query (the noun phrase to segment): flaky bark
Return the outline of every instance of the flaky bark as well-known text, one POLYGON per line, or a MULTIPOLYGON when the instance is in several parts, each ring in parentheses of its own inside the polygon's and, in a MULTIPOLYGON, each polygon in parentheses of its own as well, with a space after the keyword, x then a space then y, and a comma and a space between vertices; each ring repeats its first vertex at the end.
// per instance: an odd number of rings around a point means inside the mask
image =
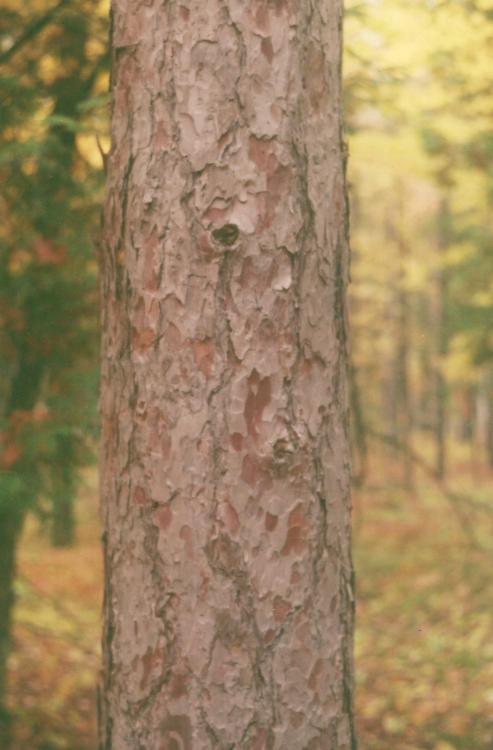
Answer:
POLYGON ((351 700, 352 569, 350 552, 346 370, 345 297, 347 254, 340 104, 341 7, 337 0, 303 3, 293 0, 199 0, 137 3, 113 0, 113 146, 109 161, 102 277, 104 345, 102 387, 103 437, 102 477, 106 578, 101 747, 107 750, 307 749, 346 750, 354 746, 351 700))

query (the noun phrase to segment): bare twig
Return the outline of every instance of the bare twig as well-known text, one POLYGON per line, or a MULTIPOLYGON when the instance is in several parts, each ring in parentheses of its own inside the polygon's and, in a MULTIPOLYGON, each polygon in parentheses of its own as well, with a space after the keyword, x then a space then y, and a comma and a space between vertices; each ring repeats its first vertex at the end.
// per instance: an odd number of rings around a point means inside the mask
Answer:
POLYGON ((0 65, 9 61, 13 55, 21 49, 46 27, 59 12, 73 0, 60 0, 57 4, 33 22, 18 38, 9 48, 0 54, 0 65))
POLYGON ((399 452, 405 452, 411 461, 417 466, 433 481, 456 515, 460 523, 463 530, 472 542, 477 546, 481 546, 477 537, 476 533, 466 509, 485 512, 489 514, 493 514, 493 508, 487 506, 473 501, 467 496, 461 493, 455 492, 448 487, 444 479, 438 477, 433 467, 420 456, 403 444, 396 438, 390 435, 380 433, 372 429, 367 424, 367 434, 371 437, 390 446, 399 452))

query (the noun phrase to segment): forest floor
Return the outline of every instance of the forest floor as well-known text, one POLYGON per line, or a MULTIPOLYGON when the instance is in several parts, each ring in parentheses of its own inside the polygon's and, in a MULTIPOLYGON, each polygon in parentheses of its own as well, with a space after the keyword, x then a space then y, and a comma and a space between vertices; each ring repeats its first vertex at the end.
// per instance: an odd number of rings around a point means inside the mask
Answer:
MULTIPOLYGON (((379 483, 369 480, 364 490, 354 492, 354 549, 358 598, 356 644, 358 729, 360 750, 493 750, 493 533, 492 474, 465 462, 448 481, 462 500, 448 498, 428 480, 421 479, 412 492, 400 490, 390 468, 378 471, 379 483)), ((77 504, 78 526, 76 546, 67 550, 53 549, 34 518, 27 525, 20 550, 14 635, 15 647, 10 662, 10 704, 14 717, 14 750, 94 750, 96 746, 96 686, 99 667, 100 611, 102 598, 100 538, 97 507, 97 482, 94 470, 88 473, 77 504)))

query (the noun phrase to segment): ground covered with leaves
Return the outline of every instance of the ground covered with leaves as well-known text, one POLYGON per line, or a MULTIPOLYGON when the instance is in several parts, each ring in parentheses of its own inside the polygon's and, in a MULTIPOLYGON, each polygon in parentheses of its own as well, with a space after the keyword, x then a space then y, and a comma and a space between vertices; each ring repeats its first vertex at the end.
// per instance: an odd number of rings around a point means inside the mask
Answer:
POLYGON ((16 587, 17 599, 14 632, 14 651, 10 660, 10 680, 9 703, 13 713, 13 735, 12 750, 93 750, 97 747, 96 732, 97 715, 96 692, 100 656, 100 615, 102 596, 102 572, 97 503, 97 477, 92 473, 87 475, 80 492, 77 510, 78 521, 76 545, 70 549, 54 549, 34 518, 29 519, 19 552, 19 574, 16 587))
POLYGON ((486 475, 475 480, 455 478, 452 485, 462 500, 447 498, 436 486, 424 484, 411 494, 376 486, 356 495, 355 559, 357 574, 358 617, 356 638, 357 698, 360 744, 361 750, 491 750, 493 746, 493 620, 492 531, 491 478, 486 475))
MULTIPOLYGON (((385 487, 370 481, 366 489, 355 493, 355 560, 357 572, 358 624, 356 636, 357 704, 360 750, 490 750, 493 746, 493 595, 492 554, 491 475, 476 470, 474 482, 464 471, 452 481, 462 500, 460 507, 432 483, 420 482, 412 493, 398 490, 387 474, 385 487)), ((96 742, 96 687, 99 664, 101 573, 95 475, 88 476, 78 502, 78 541, 73 549, 55 551, 32 518, 21 545, 15 626, 15 649, 10 662, 10 704, 14 717, 14 750, 95 750, 96 742)))

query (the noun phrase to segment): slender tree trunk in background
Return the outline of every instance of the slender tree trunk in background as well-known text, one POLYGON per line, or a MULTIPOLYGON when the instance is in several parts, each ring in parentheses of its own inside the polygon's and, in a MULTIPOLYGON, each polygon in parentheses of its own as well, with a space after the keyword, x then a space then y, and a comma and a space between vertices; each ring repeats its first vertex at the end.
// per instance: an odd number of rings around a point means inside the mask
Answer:
MULTIPOLYGON (((387 426, 387 431, 392 440, 387 443, 383 443, 382 447, 385 452, 385 460, 392 467, 396 462, 401 460, 401 453, 395 447, 395 442, 399 440, 398 408, 396 382, 396 358, 394 347, 396 328, 395 297, 386 304, 383 320, 384 329, 391 332, 389 346, 382 359, 382 376, 380 384, 381 390, 380 401, 382 405, 381 422, 387 426)), ((391 481, 395 478, 391 467, 386 481, 391 481)))
POLYGON ((53 513, 51 527, 51 542, 54 547, 68 547, 73 545, 75 537, 75 481, 73 465, 73 439, 65 435, 57 437, 57 459, 52 471, 52 485, 53 513))
POLYGON ((53 547, 60 548, 65 548, 73 546, 75 539, 75 529, 76 525, 75 510, 75 495, 69 486, 64 480, 60 479, 53 498, 53 514, 51 526, 51 543, 53 547))
POLYGON ((101 747, 105 750, 282 750, 348 750, 355 747, 352 713, 352 581, 347 420, 345 299, 347 252, 340 102, 341 6, 334 0, 308 4, 285 0, 221 0, 130 4, 113 0, 113 147, 109 162, 102 269, 103 328, 102 425, 102 500, 105 548, 104 688, 101 703, 101 747))
POLYGON ((67 484, 61 480, 56 491, 56 497, 54 497, 54 506, 51 530, 51 542, 54 547, 62 548, 73 546, 75 538, 75 512, 74 503, 75 497, 73 493, 67 488, 67 484))
POLYGON ((490 397, 490 403, 488 412, 487 433, 486 443, 488 464, 493 469, 493 393, 490 397))
MULTIPOLYGON (((447 389, 445 379, 443 375, 441 361, 441 355, 445 353, 442 331, 443 329, 443 320, 441 316, 436 318, 437 323, 438 347, 439 361, 434 373, 435 385, 435 431, 434 429, 436 451, 435 458, 435 470, 437 478, 444 478, 446 470, 446 415, 447 389)), ((444 292, 443 283, 437 290, 437 295, 443 295, 444 292)), ((437 305, 441 304, 436 300, 437 305)))
POLYGON ((415 309, 417 332, 415 347, 416 345, 419 371, 416 387, 414 418, 415 428, 428 433, 432 431, 434 423, 434 371, 432 362, 434 345, 430 333, 433 329, 433 322, 431 314, 429 298, 425 294, 417 296, 415 309))
POLYGON ((411 398, 409 384, 410 320, 410 307, 409 296, 406 286, 406 262, 409 251, 404 238, 402 237, 403 215, 402 205, 403 201, 402 187, 399 183, 395 185, 396 203, 395 216, 390 219, 387 226, 388 239, 394 244, 397 254, 394 282, 395 292, 392 309, 394 334, 393 338, 394 344, 390 369, 392 414, 392 427, 391 434, 399 446, 398 456, 401 463, 403 485, 407 490, 413 486, 412 439, 413 422, 411 398))
POLYGON ((412 411, 409 381, 409 304, 407 292, 401 288, 398 294, 398 331, 396 352, 395 375, 396 379, 397 399, 399 406, 397 423, 398 427, 398 436, 399 442, 403 449, 402 458, 403 481, 406 488, 410 489, 414 483, 413 463, 411 458, 412 450, 412 411))
POLYGON ((396 419, 397 438, 401 447, 402 460, 403 482, 406 489, 411 489, 414 483, 414 469, 412 459, 412 439, 413 419, 411 397, 409 381, 410 327, 410 303, 408 291, 406 285, 406 263, 409 253, 409 249, 401 233, 404 221, 402 186, 398 184, 396 188, 397 198, 397 214, 394 221, 389 228, 389 235, 394 241, 397 249, 398 257, 396 285, 396 342, 394 371, 395 385, 396 419))
MULTIPOLYGON (((11 643, 11 628, 13 607, 15 602, 14 587, 16 568, 16 547, 22 528, 26 512, 31 500, 30 496, 22 497, 18 494, 11 498, 0 499, 0 704, 0 739, 2 739, 2 747, 7 747, 9 742, 8 733, 8 718, 5 706, 7 666, 11 643)), ((41 383, 43 368, 40 362, 30 358, 28 350, 21 344, 16 372, 12 381, 10 396, 6 406, 6 421, 17 411, 31 411, 37 400, 41 383)), ((22 474, 22 457, 11 468, 12 472, 22 474)), ((7 449, 9 445, 7 437, 7 449)))
POLYGON ((486 375, 484 382, 486 409, 485 442, 487 462, 490 468, 493 468, 493 369, 489 369, 486 375))
POLYGON ((348 371, 350 398, 351 417, 353 453, 357 455, 357 459, 353 458, 353 470, 352 475, 356 486, 361 486, 364 482, 367 474, 368 452, 368 444, 366 427, 361 400, 360 390, 358 380, 358 374, 353 362, 350 361, 348 371), (354 468, 354 463, 358 468, 354 468))
POLYGON ((447 199, 443 199, 438 218, 438 226, 439 234, 438 243, 439 265, 435 279, 434 299, 432 303, 433 319, 436 339, 434 376, 435 388, 435 427, 434 431, 435 441, 435 470, 437 478, 444 478, 446 471, 446 444, 448 391, 446 382, 443 372, 444 359, 448 349, 448 341, 446 315, 447 295, 447 273, 444 262, 444 258, 448 242, 449 231, 448 227, 449 219, 449 211, 447 199))
POLYGON ((467 385, 458 392, 458 401, 459 407, 457 437, 460 441, 464 443, 472 444, 475 436, 475 423, 476 401, 477 394, 475 386, 467 385))
POLYGON ((22 512, 18 512, 7 506, 0 506, 0 513, 0 739, 2 748, 7 746, 7 739, 8 719, 5 707, 5 699, 7 683, 7 666, 11 643, 11 625, 14 600, 15 560, 16 546, 21 531, 24 516, 22 512))

